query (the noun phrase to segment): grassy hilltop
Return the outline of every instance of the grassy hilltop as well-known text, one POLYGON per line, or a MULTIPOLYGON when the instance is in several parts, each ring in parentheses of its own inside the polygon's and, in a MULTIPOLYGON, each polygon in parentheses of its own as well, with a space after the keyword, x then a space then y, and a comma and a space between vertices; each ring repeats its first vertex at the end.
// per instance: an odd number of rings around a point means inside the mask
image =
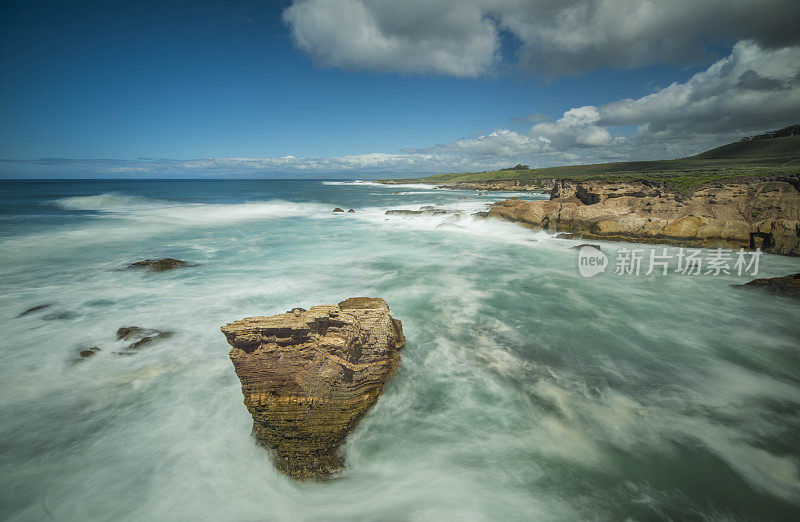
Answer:
POLYGON ((558 178, 609 179, 654 179, 666 182, 681 191, 689 190, 703 183, 721 178, 790 174, 800 173, 800 135, 763 139, 752 139, 731 143, 690 157, 671 160, 608 163, 519 170, 507 170, 467 173, 440 174, 423 178, 413 178, 393 181, 441 183, 503 181, 512 180, 540 180, 558 178))

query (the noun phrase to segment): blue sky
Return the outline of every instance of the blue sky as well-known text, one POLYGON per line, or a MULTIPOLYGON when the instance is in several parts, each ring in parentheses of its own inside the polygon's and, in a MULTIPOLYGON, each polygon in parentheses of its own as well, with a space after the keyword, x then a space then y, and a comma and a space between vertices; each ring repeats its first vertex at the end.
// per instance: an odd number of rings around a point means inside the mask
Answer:
POLYGON ((760 22, 745 12, 731 19, 725 32, 710 14, 707 27, 700 23, 668 46, 645 35, 675 29, 658 25, 664 14, 644 11, 639 34, 625 21, 630 42, 621 41, 606 12, 573 16, 574 32, 597 33, 585 42, 562 41, 531 20, 564 14, 545 1, 536 13, 530 2, 519 2, 518 11, 497 11, 488 0, 466 10, 463 2, 413 1, 392 7, 382 0, 303 0, 292 2, 4 2, 0 19, 0 61, 0 177, 115 177, 341 175, 387 172, 422 173, 488 169, 519 162, 540 166, 624 159, 658 159, 696 153, 750 131, 755 132, 800 119, 798 93, 800 54, 782 19, 798 10, 791 2, 772 1, 775 14, 760 22), (728 90, 699 108, 668 90, 688 89, 695 98, 710 85, 728 90), (722 99, 738 96, 755 105, 720 115, 722 99), (745 74, 775 88, 741 90, 745 74), (686 118, 665 117, 663 107, 670 104, 686 118), (709 110, 727 120, 718 126, 708 125, 709 110))

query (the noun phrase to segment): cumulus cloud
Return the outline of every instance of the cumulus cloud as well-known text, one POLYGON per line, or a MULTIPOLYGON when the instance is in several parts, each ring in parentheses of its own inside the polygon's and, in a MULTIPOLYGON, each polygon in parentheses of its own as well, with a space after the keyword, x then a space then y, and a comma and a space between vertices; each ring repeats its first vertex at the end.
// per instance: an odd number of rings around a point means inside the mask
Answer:
POLYGON ((629 68, 664 62, 686 63, 706 54, 708 40, 731 41, 750 39, 769 49, 800 43, 796 20, 800 19, 800 2, 794 0, 599 0, 296 0, 284 12, 284 19, 290 28, 296 45, 321 65, 357 69, 411 73, 435 73, 471 78, 489 73, 505 60, 544 75, 570 74, 603 67, 629 68), (503 35, 517 44, 513 56, 501 56, 503 35))
POLYGON ((295 43, 321 65, 386 71, 443 73, 460 77, 470 77, 482 74, 489 70, 496 59, 498 31, 494 23, 487 19, 478 5, 473 2, 454 2, 443 0, 426 0, 422 2, 392 1, 369 2, 362 0, 309 0, 297 1, 284 11, 284 19, 291 27, 295 43))

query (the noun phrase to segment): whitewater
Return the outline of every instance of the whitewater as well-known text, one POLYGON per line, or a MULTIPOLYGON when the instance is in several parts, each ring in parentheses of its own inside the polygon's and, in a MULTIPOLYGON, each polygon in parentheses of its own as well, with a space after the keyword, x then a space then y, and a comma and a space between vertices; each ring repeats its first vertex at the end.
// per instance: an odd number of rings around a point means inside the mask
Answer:
MULTIPOLYGON (((499 520, 800 519, 800 305, 789 299, 731 287, 749 280, 734 274, 581 277, 577 262, 579 242, 473 215, 505 197, 547 199, 545 194, 442 190, 430 185, 389 186, 371 182, 254 180, 0 182, 0 478, 0 520, 499 520), (400 370, 345 445, 347 470, 328 483, 298 483, 278 473, 250 434, 251 423, 219 326, 240 318, 335 302, 354 296, 384 297, 408 338, 400 370), (171 337, 123 358, 114 332, 121 326, 135 326, 174 331, 171 337), (178 257, 194 266, 162 274, 122 270, 129 262, 158 257, 178 257), (424 207, 448 211, 440 214, 386 215, 386 210, 424 207), (79 350, 96 346, 100 353, 74 364, 79 350), (21 316, 25 310, 45 304, 50 307, 21 316), (334 206, 356 213, 332 213, 334 206)), ((800 272, 800 259, 765 254, 760 260, 759 278, 800 272)), ((631 244, 596 242, 609 257, 631 244)))

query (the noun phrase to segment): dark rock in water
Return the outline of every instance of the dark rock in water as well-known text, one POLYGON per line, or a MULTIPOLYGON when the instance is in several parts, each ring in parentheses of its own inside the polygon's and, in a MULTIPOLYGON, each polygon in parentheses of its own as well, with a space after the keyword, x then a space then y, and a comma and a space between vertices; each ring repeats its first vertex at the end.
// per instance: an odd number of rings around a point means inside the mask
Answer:
POLYGON ((387 210, 384 215, 420 215, 425 212, 421 210, 409 210, 397 209, 395 210, 387 210))
POLYGON ((87 349, 81 350, 78 355, 82 358, 86 358, 90 357, 94 355, 100 351, 100 347, 92 347, 87 349))
POLYGON ((38 305, 30 308, 24 311, 17 316, 18 317, 22 317, 29 314, 48 308, 52 306, 52 304, 41 304, 43 305, 38 305))
POLYGON ((338 213, 342 213, 345 211, 337 206, 333 211, 333 212, 338 213))
POLYGON ((578 249, 578 250, 584 247, 591 247, 596 249, 601 252, 601 246, 596 244, 579 244, 581 245, 576 245, 570 248, 574 249, 578 249))
MULTIPOLYGON (((116 336, 117 340, 134 341, 125 348, 125 350, 136 350, 147 344, 171 337, 175 333, 170 331, 163 331, 138 327, 122 327, 117 330, 116 336)), ((120 354, 127 354, 121 351, 120 354)))
POLYGON ((389 308, 380 298, 352 298, 335 305, 314 306, 307 311, 299 311, 268 317, 253 317, 227 324, 221 328, 231 348, 229 355, 242 385, 244 403, 254 420, 253 433, 261 444, 272 450, 276 467, 282 472, 296 479, 324 479, 343 468, 343 460, 338 451, 348 434, 378 399, 388 379, 396 372, 405 341, 400 321, 392 318, 389 308))
POLYGON ((351 213, 355 213, 355 210, 352 208, 351 208, 346 212, 351 213))
POLYGON ((164 258, 160 259, 148 259, 129 264, 128 269, 146 269, 150 271, 157 272, 165 271, 189 266, 189 264, 181 260, 170 258, 164 258))
POLYGON ((761 287, 777 295, 792 297, 800 297, 800 273, 790 275, 771 278, 765 278, 755 279, 747 283, 740 285, 731 285, 738 288, 761 287))
POLYGON ((86 348, 81 349, 78 354, 78 358, 74 359, 72 364, 75 364, 93 356, 102 350, 99 347, 95 346, 94 347, 86 348))
POLYGON ((306 312, 307 310, 303 308, 297 307, 294 308, 289 310, 285 313, 289 314, 306 312))
POLYGON ((66 320, 73 319, 79 317, 78 313, 71 311, 54 311, 43 315, 42 318, 44 320, 66 320))

